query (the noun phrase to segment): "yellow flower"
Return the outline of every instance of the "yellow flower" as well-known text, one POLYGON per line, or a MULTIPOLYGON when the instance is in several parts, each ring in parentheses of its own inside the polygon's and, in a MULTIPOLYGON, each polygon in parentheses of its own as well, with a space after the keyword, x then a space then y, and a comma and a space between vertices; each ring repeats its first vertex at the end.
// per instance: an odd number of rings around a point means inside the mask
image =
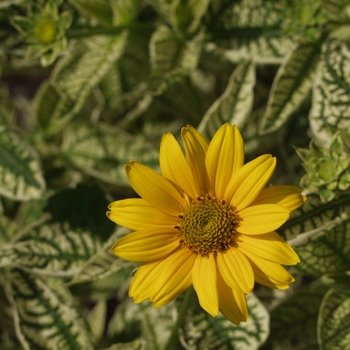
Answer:
POLYGON ((275 232, 289 217, 290 213, 305 201, 300 189, 292 186, 278 185, 264 188, 270 179, 276 166, 276 159, 270 155, 263 155, 244 165, 244 151, 242 137, 236 126, 225 124, 218 130, 209 144, 197 130, 190 126, 181 129, 186 158, 172 133, 164 134, 160 148, 160 167, 162 175, 139 163, 132 161, 125 167, 131 185, 141 198, 120 200, 110 204, 107 216, 116 223, 135 231, 120 239, 113 247, 114 254, 124 259, 141 263, 131 283, 129 294, 137 304, 148 299, 157 307, 170 302, 192 285, 196 291, 201 307, 214 317, 220 312, 235 325, 247 320, 248 314, 245 294, 252 291, 255 281, 266 286, 286 290, 294 279, 281 265, 293 265, 299 262, 298 254, 275 232))

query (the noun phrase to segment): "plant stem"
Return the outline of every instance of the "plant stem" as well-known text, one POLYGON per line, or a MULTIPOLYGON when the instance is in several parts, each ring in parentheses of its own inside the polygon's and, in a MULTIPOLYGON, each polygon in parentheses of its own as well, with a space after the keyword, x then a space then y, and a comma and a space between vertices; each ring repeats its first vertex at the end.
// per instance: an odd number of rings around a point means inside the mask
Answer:
POLYGON ((177 350, 178 348, 179 342, 178 337, 179 339, 179 332, 178 332, 182 325, 187 312, 192 302, 193 298, 195 294, 193 287, 190 287, 185 293, 184 298, 182 301, 178 314, 178 316, 173 328, 166 347, 164 348, 166 349, 173 350, 177 350))

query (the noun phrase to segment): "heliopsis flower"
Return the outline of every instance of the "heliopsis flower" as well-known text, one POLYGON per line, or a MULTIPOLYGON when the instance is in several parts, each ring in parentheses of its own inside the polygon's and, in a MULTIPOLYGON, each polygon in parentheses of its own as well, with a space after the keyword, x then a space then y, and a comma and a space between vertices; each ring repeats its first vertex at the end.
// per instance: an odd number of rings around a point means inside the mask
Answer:
POLYGON ((248 314, 245 295, 251 292, 255 282, 277 289, 287 289, 294 278, 281 265, 296 265, 300 260, 291 247, 275 232, 289 217, 291 212, 305 201, 300 189, 292 186, 278 185, 265 188, 275 169, 276 159, 270 155, 263 155, 245 164, 243 142, 240 132, 235 126, 225 124, 218 130, 209 144, 197 130, 190 126, 184 127, 181 134, 185 151, 185 155, 173 135, 168 133, 162 137, 160 149, 160 174, 144 165, 132 161, 124 167, 131 185, 141 198, 120 200, 110 204, 107 216, 113 221, 134 231, 121 239, 113 246, 113 253, 123 259, 142 263, 133 278, 128 294, 138 303, 148 299, 157 307, 170 302, 193 284, 201 307, 214 317, 220 312, 235 325, 247 320, 248 314))

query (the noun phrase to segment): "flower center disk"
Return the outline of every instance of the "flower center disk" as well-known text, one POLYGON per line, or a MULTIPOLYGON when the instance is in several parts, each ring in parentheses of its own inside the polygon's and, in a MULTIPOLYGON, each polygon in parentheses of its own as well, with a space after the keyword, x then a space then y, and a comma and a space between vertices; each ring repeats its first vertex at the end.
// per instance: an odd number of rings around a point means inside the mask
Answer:
POLYGON ((230 205, 225 204, 225 202, 209 196, 204 196, 193 200, 189 206, 184 210, 183 215, 178 216, 179 224, 174 228, 180 231, 180 242, 183 246, 195 251, 199 254, 204 255, 210 253, 216 253, 219 251, 223 251, 228 249, 238 223, 237 215, 230 205))

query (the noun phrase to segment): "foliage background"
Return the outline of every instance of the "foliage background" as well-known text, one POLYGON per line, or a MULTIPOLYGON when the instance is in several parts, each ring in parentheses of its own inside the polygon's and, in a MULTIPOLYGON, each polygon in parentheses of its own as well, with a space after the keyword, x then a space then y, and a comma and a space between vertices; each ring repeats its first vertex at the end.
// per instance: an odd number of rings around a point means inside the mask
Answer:
POLYGON ((261 0, 50 0, 44 1, 0 0, 0 277, 0 349, 163 349, 174 328, 181 299, 157 310, 146 302, 136 306, 127 296, 130 275, 137 266, 112 256, 110 247, 126 230, 111 223, 105 216, 106 206, 113 200, 135 196, 127 182, 123 165, 133 158, 157 170, 159 139, 168 130, 178 137, 181 126, 192 124, 210 138, 218 127, 226 122, 237 124, 244 136, 247 161, 265 152, 277 155, 278 167, 272 182, 303 186, 309 200, 279 231, 299 253, 302 262, 291 271, 297 279, 288 291, 274 291, 257 285, 253 294, 248 295, 250 320, 236 328, 222 317, 212 318, 195 305, 189 310, 173 346, 179 349, 350 349, 350 218, 349 168, 350 156, 350 2, 346 0, 265 1, 261 0))

